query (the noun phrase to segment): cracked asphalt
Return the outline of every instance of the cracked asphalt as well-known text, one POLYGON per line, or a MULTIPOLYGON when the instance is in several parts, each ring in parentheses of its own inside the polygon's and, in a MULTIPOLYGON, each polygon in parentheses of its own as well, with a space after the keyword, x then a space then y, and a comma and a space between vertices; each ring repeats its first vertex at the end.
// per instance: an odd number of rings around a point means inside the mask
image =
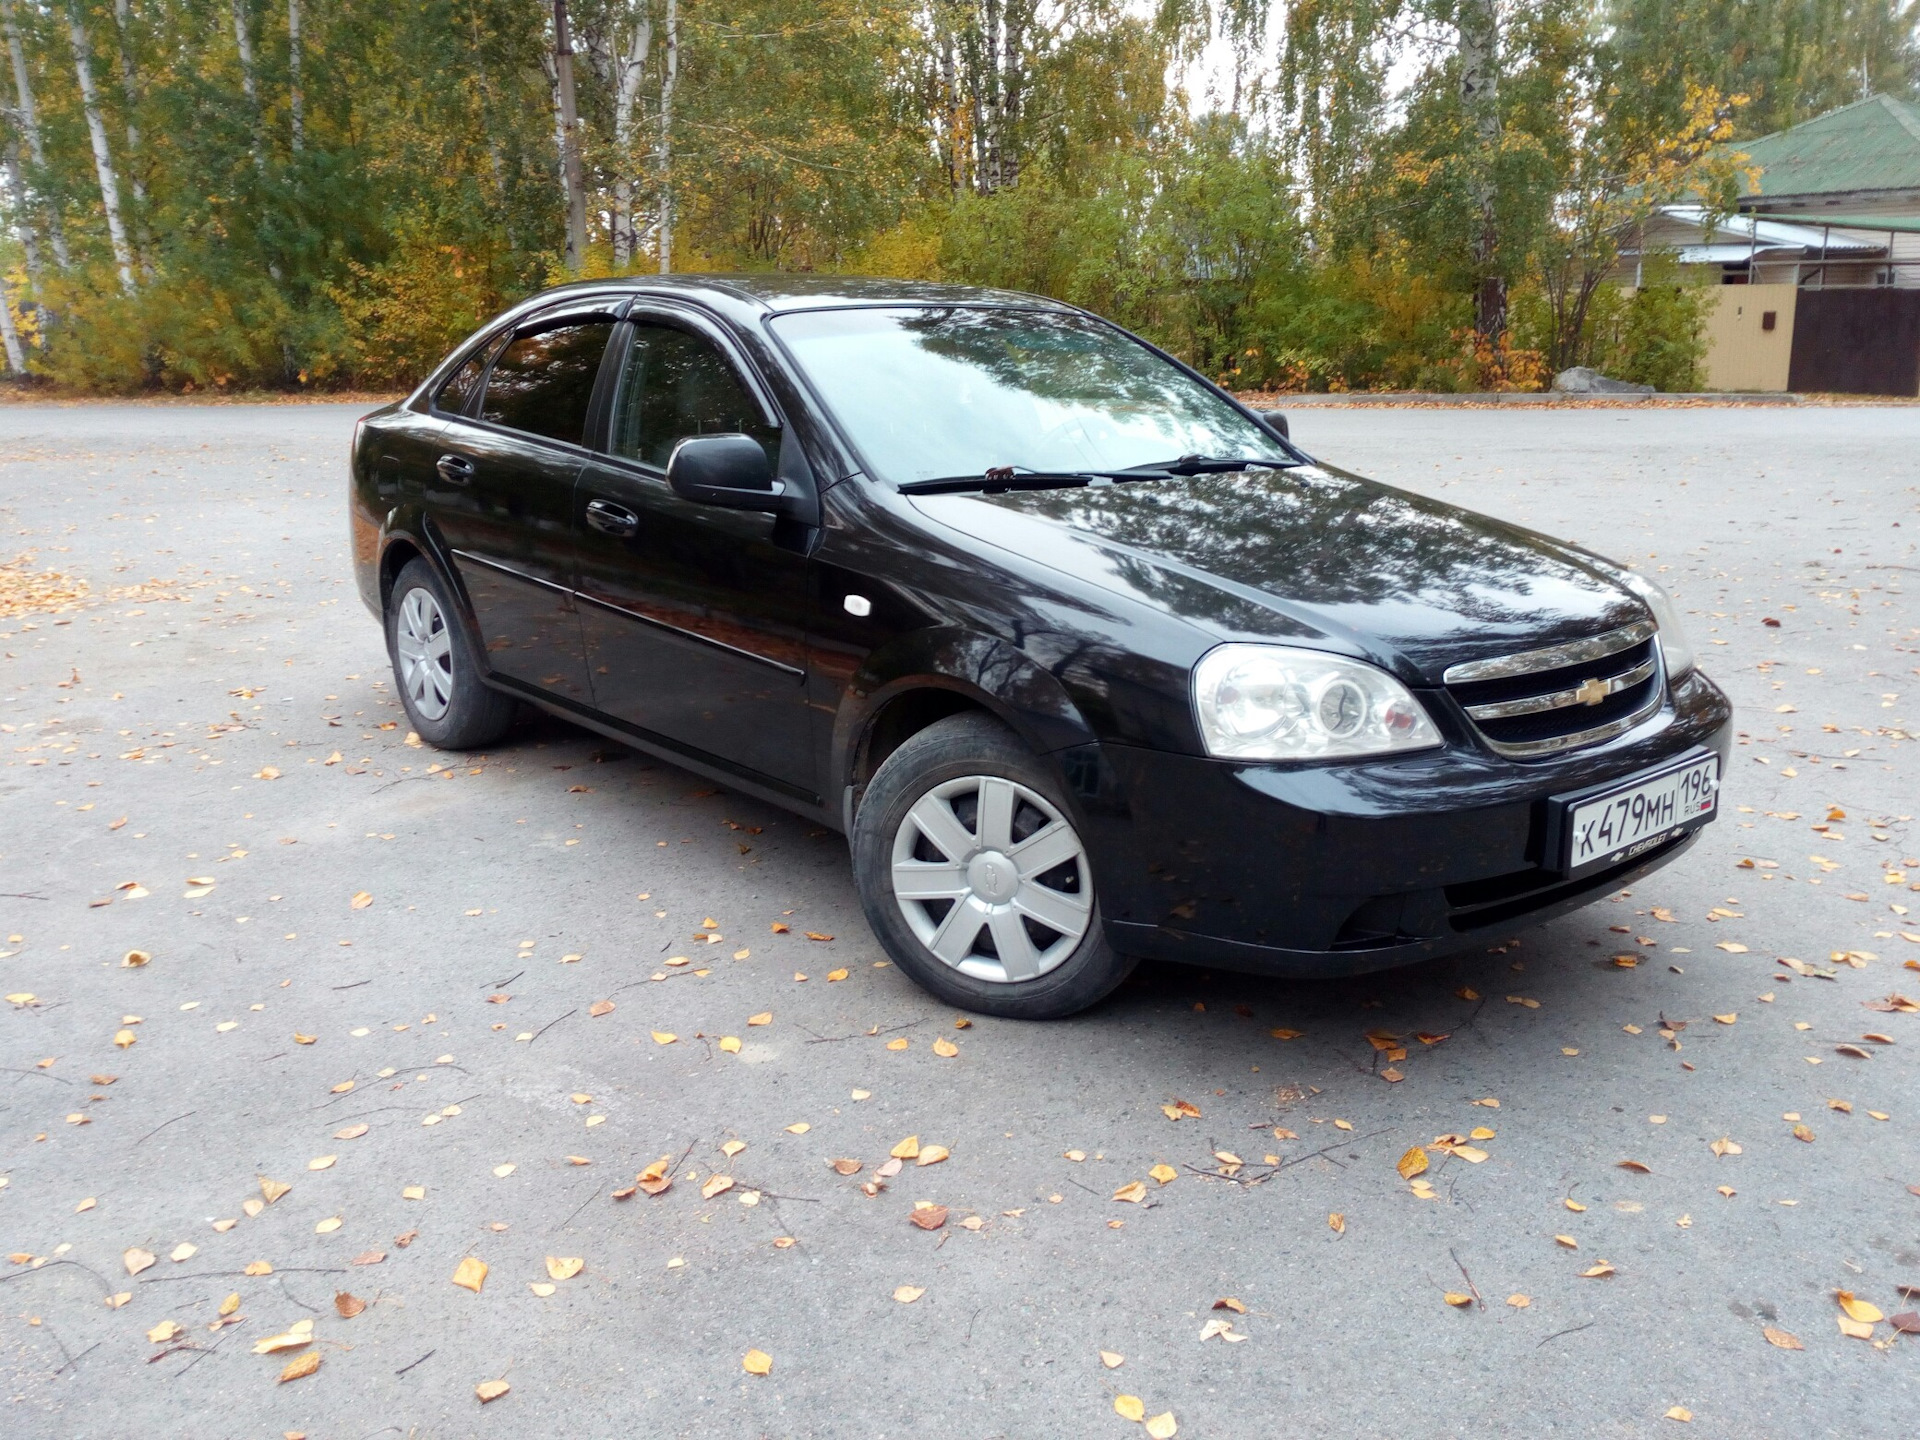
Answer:
POLYGON ((484 755, 445 756, 408 744, 379 637, 350 584, 342 472, 354 411, 343 406, 0 406, 0 565, 24 554, 46 608, 0 619, 0 1431, 11 1437, 718 1436, 1132 1436, 1119 1396, 1190 1435, 1890 1435, 1909 1425, 1918 1337, 1884 1319, 1846 1335, 1837 1290, 1893 1317, 1920 1307, 1920 1025, 1906 996, 1920 997, 1920 696, 1920 407, 1296 411, 1294 432, 1319 458, 1585 543, 1659 575, 1689 613, 1705 667, 1736 699, 1740 731, 1718 821, 1687 857, 1634 889, 1493 948, 1346 983, 1306 984, 1150 965, 1095 1012, 1047 1026, 955 1017, 890 969, 861 921, 840 837, 555 721, 531 717, 484 755), (907 1136, 951 1157, 877 1174, 907 1136), (664 1158, 672 1186, 618 1198, 664 1158), (1395 1163, 1420 1146, 1430 1168, 1411 1186, 1395 1163), (478 1291, 451 1283, 465 1258, 488 1267, 478 1291), (947 1208, 937 1230, 910 1223, 920 1201, 947 1208))

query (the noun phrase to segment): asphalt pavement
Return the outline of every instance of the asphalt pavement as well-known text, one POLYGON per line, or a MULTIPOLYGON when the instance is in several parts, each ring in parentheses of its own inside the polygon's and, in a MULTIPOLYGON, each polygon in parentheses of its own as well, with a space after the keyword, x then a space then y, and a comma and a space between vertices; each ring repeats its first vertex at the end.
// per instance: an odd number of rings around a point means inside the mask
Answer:
POLYGON ((1741 728, 1718 822, 1686 858, 1638 886, 1506 943, 1399 972, 1317 985, 1151 965, 1093 1013, 1049 1025, 956 1017, 888 967, 860 917, 841 837, 558 722, 532 716, 485 754, 448 756, 409 743, 379 634, 351 585, 342 483, 350 407, 0 406, 0 565, 28 557, 0 589, 0 1434, 28 1437, 1049 1436, 1890 1436, 1910 1426, 1920 1339, 1890 1319, 1920 1307, 1920 1022, 1920 777, 1920 408, 1300 412, 1295 435, 1320 458, 1629 558, 1674 589, 1741 728))

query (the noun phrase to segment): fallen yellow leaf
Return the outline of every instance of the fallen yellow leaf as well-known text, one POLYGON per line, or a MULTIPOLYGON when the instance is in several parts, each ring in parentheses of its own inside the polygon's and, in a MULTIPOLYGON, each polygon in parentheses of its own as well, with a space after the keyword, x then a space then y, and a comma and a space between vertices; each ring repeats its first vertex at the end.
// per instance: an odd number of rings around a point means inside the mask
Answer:
POLYGON ((757 1349, 751 1349, 743 1356, 742 1367, 747 1373, 762 1376, 770 1374, 773 1362, 771 1356, 757 1349))
POLYGON ((579 1257, 558 1257, 548 1256, 545 1260, 545 1267, 550 1277, 556 1281, 565 1281, 578 1275, 584 1269, 584 1259, 579 1257))
POLYGON ((1884 1319, 1883 1313, 1873 1304, 1856 1298, 1852 1291, 1836 1290, 1835 1296, 1842 1310, 1852 1319, 1858 1322, 1871 1325, 1884 1319))
POLYGON ((1144 1183, 1136 1180, 1120 1186, 1111 1197, 1114 1201, 1129 1203, 1141 1203, 1145 1199, 1147 1192, 1144 1183))
POLYGON ((1113 1407, 1116 1413, 1124 1419, 1135 1422, 1139 1422, 1145 1419, 1145 1405, 1138 1397, 1123 1394, 1115 1397, 1113 1407))
POLYGON ((1149 1176, 1162 1186, 1167 1185, 1177 1178, 1177 1172, 1170 1166, 1163 1162, 1155 1164, 1149 1172, 1149 1176))
POLYGON ((482 1382, 475 1387, 476 1395, 483 1405, 508 1394, 511 1388, 509 1382, 503 1379, 497 1379, 482 1382))
POLYGON ((911 1304, 923 1296, 925 1292, 924 1288, 907 1285, 900 1285, 893 1293, 893 1297, 896 1302, 903 1304, 911 1304))
POLYGON ((1427 1171, 1430 1163, 1424 1147, 1414 1146, 1405 1152, 1396 1163, 1396 1169, 1402 1177, 1409 1180, 1427 1171))
POLYGON ((1472 1305, 1472 1295, 1455 1292, 1446 1292, 1443 1297, 1446 1304, 1458 1308, 1463 1308, 1472 1305))
POLYGON ((1102 1350, 1098 1352, 1100 1360, 1105 1368, 1112 1369, 1117 1368, 1123 1364, 1125 1357, 1116 1352, 1102 1350))
POLYGON ((747 1021, 748 1026, 755 1027, 769 1025, 773 1018, 772 1011, 758 1013, 749 1017, 747 1021))
POLYGON ((932 1044, 933 1053, 943 1058, 953 1058, 959 1054, 959 1047, 952 1042, 943 1037, 936 1037, 932 1044))
POLYGON ((1154 1440, 1173 1440, 1178 1430, 1177 1424, 1171 1412, 1163 1412, 1162 1414, 1148 1418, 1144 1423, 1146 1432, 1154 1440))
POLYGON ((457 1267, 451 1283, 479 1294, 490 1270, 486 1263, 475 1257, 467 1256, 462 1259, 457 1267))
POLYGON ((320 1368, 322 1361, 321 1351, 310 1350, 290 1361, 279 1374, 278 1382, 283 1383, 312 1375, 320 1368))

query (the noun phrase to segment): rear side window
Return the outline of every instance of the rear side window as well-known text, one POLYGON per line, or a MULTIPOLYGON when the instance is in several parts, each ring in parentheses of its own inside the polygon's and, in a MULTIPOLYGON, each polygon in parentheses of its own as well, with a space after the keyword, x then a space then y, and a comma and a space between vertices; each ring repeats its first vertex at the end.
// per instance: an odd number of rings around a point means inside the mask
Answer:
POLYGON ((530 434, 580 444, 596 378, 613 327, 612 320, 596 319, 519 330, 491 367, 480 415, 487 421, 530 434))
POLYGON ((439 412, 458 415, 466 413, 485 373, 488 360, 499 348, 499 340, 493 340, 479 347, 443 384, 433 399, 433 408, 439 412))
POLYGON ((711 343, 686 331, 658 324, 635 323, 633 343, 615 404, 612 449, 615 454, 663 469, 679 439, 708 434, 744 433, 763 443, 771 463, 777 463, 778 433, 767 424, 762 409, 744 386, 726 357, 711 343))

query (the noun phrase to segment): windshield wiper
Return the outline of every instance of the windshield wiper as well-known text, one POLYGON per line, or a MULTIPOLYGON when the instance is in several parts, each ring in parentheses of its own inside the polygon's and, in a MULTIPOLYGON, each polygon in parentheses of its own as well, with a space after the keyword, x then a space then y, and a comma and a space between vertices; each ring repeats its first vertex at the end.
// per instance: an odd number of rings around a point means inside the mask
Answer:
POLYGON ((1136 480, 1153 477, 1154 471, 1041 471, 1009 466, 988 468, 984 473, 905 482, 897 488, 903 493, 915 494, 936 493, 956 493, 975 490, 1041 489, 1083 486, 1100 481, 1136 480))
POLYGON ((1295 460, 1278 460, 1255 458, 1212 457, 1192 454, 1182 456, 1170 462, 1159 462, 1135 467, 1124 473, 1131 475, 1168 475, 1191 476, 1204 474, 1238 472, 1253 468, 1283 469, 1295 467, 1303 462, 1295 460))

